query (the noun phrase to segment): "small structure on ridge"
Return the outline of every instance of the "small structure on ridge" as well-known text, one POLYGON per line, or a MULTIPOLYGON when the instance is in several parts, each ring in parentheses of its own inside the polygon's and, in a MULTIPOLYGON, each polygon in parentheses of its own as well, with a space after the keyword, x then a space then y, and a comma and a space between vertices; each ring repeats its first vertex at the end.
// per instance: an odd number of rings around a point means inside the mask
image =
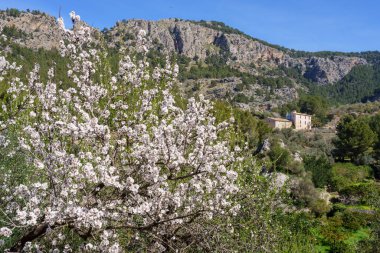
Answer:
POLYGON ((268 118, 267 117, 266 121, 271 127, 281 129, 287 128, 291 128, 292 126, 292 122, 289 120, 281 118, 270 118, 272 117, 268 118))
POLYGON ((301 113, 295 112, 297 111, 292 111, 291 113, 287 115, 286 119, 282 118, 278 118, 270 117, 266 119, 266 121, 271 127, 281 129, 294 127, 297 130, 310 130, 312 127, 311 118, 312 116, 307 114, 301 113))

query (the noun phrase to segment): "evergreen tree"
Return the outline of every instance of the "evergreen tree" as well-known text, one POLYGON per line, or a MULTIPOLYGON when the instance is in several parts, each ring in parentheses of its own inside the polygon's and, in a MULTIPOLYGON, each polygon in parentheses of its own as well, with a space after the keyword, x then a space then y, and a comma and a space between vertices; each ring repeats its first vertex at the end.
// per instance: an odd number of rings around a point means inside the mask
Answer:
POLYGON ((336 147, 335 154, 339 159, 343 159, 348 156, 351 160, 368 152, 369 152, 373 145, 377 139, 377 135, 373 132, 368 123, 368 121, 363 118, 355 118, 352 114, 341 119, 337 127, 337 139, 333 141, 336 147))

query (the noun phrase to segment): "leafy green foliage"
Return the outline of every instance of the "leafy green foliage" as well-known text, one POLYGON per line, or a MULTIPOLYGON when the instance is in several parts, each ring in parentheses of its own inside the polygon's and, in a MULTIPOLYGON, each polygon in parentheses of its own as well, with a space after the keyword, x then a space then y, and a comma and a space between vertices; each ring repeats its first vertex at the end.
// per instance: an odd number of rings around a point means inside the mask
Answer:
POLYGON ((321 97, 319 96, 313 96, 310 95, 306 96, 302 96, 298 102, 299 107, 301 112, 309 114, 315 116, 312 118, 313 122, 313 126, 317 127, 325 124, 328 120, 327 115, 327 111, 329 107, 327 101, 321 97))
POLYGON ((26 81, 26 78, 34 67, 34 64, 40 64, 41 79, 46 82, 48 69, 55 66, 55 77, 54 81, 63 85, 70 85, 71 83, 70 79, 67 76, 67 64, 69 60, 66 58, 61 57, 57 50, 46 50, 40 49, 36 51, 28 48, 23 47, 17 44, 3 41, 0 41, 0 47, 4 48, 8 46, 10 49, 10 53, 7 54, 8 61, 17 63, 17 65, 22 65, 22 68, 19 74, 20 78, 24 81, 26 81))
POLYGON ((7 8, 5 12, 6 12, 7 15, 13 17, 17 17, 21 15, 22 11, 19 10, 15 8, 7 8))
POLYGON ((352 204, 359 205, 357 204, 363 205, 372 206, 374 207, 380 200, 380 185, 373 181, 365 181, 367 182, 363 182, 351 184, 346 187, 340 191, 342 197, 343 197, 352 204))
POLYGON ((369 229, 362 226, 368 222, 366 219, 368 217, 360 217, 360 213, 350 213, 350 211, 345 211, 343 213, 339 211, 325 221, 325 225, 321 227, 319 232, 322 237, 322 242, 326 245, 328 245, 329 252, 347 252, 352 253, 359 252, 359 247, 360 243, 369 239, 369 229))
POLYGON ((232 116, 234 119, 234 131, 235 135, 233 136, 234 140, 234 143, 239 144, 242 146, 247 145, 251 149, 255 150, 272 131, 273 129, 265 122, 252 115, 249 111, 247 111, 236 108, 231 107, 227 102, 221 101, 214 101, 214 113, 218 123, 219 122, 228 121, 232 116))
POLYGON ((4 26, 2 30, 2 34, 3 34, 9 38, 19 39, 23 39, 29 36, 24 32, 18 29, 13 25, 11 26, 4 26))
POLYGON ((329 185, 331 182, 332 171, 332 167, 328 159, 324 156, 323 157, 307 156, 304 160, 304 166, 306 171, 310 171, 312 174, 312 179, 315 186, 319 188, 322 188, 329 185))
POLYGON ((376 141, 374 146, 375 154, 377 159, 380 159, 380 113, 377 114, 371 117, 369 124, 372 130, 378 137, 377 141, 376 141))
POLYGON ((286 215, 279 215, 278 219, 282 220, 280 224, 281 224, 289 230, 284 231, 284 232, 281 250, 279 252, 321 252, 322 246, 319 240, 318 234, 318 230, 320 226, 320 222, 311 215, 307 213, 301 212, 299 213, 294 213, 286 215))
POLYGON ((377 139, 377 135, 372 130, 369 125, 367 120, 363 118, 356 118, 351 115, 349 115, 342 118, 339 123, 337 127, 337 138, 334 142, 336 148, 335 152, 335 156, 341 160, 342 160, 347 156, 352 160, 357 157, 364 155, 369 152, 373 145, 377 139))
POLYGON ((313 115, 312 120, 312 124, 314 127, 318 127, 322 126, 328 122, 329 118, 327 114, 330 105, 327 100, 320 96, 312 95, 302 95, 298 100, 290 102, 284 105, 277 109, 277 110, 282 116, 286 116, 290 112, 294 110, 311 115, 313 115))
POLYGON ((248 97, 244 94, 242 93, 240 93, 236 95, 233 99, 234 102, 241 103, 249 103, 251 100, 252 99, 248 97))
POLYGON ((271 77, 257 76, 256 78, 256 82, 261 85, 265 86, 270 87, 273 89, 278 89, 286 87, 293 87, 293 83, 289 78, 285 77, 271 77))
POLYGON ((224 78, 234 76, 240 76, 240 74, 238 71, 227 66, 220 67, 204 66, 192 66, 188 71, 182 72, 180 74, 180 80, 182 81, 187 79, 191 79, 195 80, 203 78, 224 78))
POLYGON ((279 170, 286 171, 288 168, 289 163, 290 165, 291 159, 291 155, 288 149, 287 149, 283 147, 278 143, 274 143, 276 144, 272 145, 268 154, 272 163, 274 168, 279 170))
POLYGON ((366 59, 369 63, 374 64, 380 63, 380 52, 378 51, 374 51, 354 52, 348 53, 344 52, 328 51, 310 52, 295 50, 291 49, 291 50, 287 52, 291 55, 290 56, 298 58, 303 57, 314 57, 312 56, 327 58, 337 56, 358 57, 360 57, 366 59))
POLYGON ((342 190, 350 185, 361 182, 365 179, 370 177, 372 172, 372 169, 368 166, 358 166, 351 163, 335 163, 332 168, 332 182, 334 189, 338 190, 338 191, 342 190))
POLYGON ((308 85, 311 94, 318 95, 329 99, 332 103, 339 104, 343 104, 359 102, 365 102, 370 99, 377 94, 377 90, 380 89, 380 65, 359 65, 361 66, 356 66, 341 80, 337 83, 333 85, 320 86, 313 84, 308 85))

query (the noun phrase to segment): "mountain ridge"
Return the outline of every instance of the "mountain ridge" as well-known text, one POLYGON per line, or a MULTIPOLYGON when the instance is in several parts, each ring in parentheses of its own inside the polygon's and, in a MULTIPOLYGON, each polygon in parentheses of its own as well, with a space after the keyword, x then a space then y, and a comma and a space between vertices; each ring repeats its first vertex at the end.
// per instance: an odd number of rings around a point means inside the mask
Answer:
MULTIPOLYGON (((116 49, 122 47, 133 48, 136 41, 136 35, 140 29, 146 30, 150 39, 148 46, 159 55, 167 54, 172 55, 179 55, 186 64, 181 64, 181 71, 184 77, 183 93, 203 93, 210 98, 223 98, 236 101, 243 106, 254 107, 267 103, 271 107, 277 107, 297 99, 301 93, 306 93, 310 90, 319 90, 314 86, 332 86, 323 89, 334 90, 342 82, 346 82, 345 77, 354 69, 360 66, 369 66, 380 64, 380 52, 375 51, 352 53, 323 51, 319 52, 309 52, 299 51, 271 44, 246 34, 221 22, 211 21, 192 21, 172 18, 155 21, 136 19, 118 21, 113 27, 100 31, 94 27, 94 37, 98 40, 103 37, 108 47, 116 49), (227 76, 231 82, 224 80, 227 76)), ((35 49, 43 48, 50 50, 58 47, 62 35, 53 16, 37 11, 31 12, 17 11, 12 9, 0 12, 0 28, 3 34, 11 35, 13 41, 23 46, 35 49)), ((376 92, 371 90, 358 96, 356 100, 373 95, 376 92)), ((380 83, 371 84, 371 89, 380 88, 380 83)))

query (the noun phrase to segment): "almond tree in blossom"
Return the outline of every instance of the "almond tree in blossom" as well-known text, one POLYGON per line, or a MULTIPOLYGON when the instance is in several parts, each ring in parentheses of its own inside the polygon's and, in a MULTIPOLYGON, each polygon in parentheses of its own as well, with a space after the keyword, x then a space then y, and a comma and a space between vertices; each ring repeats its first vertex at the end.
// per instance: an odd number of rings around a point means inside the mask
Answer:
MULTIPOLYGON (((212 104, 203 98, 189 99, 184 109, 177 105, 171 91, 178 72, 178 66, 167 63, 165 68, 152 68, 145 59, 138 61, 126 55, 120 60, 118 73, 112 74, 106 64, 104 50, 95 50, 90 28, 81 23, 78 15, 70 13, 76 29, 65 30, 61 17, 57 22, 63 30, 64 38, 60 45, 61 55, 70 59, 70 69, 67 74, 72 80, 71 88, 63 89, 63 85, 54 82, 54 68, 50 69, 47 82, 41 81, 37 64, 25 83, 15 76, 9 83, 7 94, 10 98, 2 104, 0 127, 1 131, 0 146, 10 147, 9 134, 16 133, 18 145, 7 155, 11 156, 16 152, 23 152, 28 163, 28 170, 24 172, 24 179, 17 183, 13 179, 19 168, 2 169, 0 181, 0 239, 4 243, 11 242, 10 251, 51 252, 125 252, 127 245, 136 244, 145 236, 149 236, 151 244, 146 246, 149 250, 160 251, 169 250, 170 241, 181 240, 180 235, 183 228, 200 219, 211 219, 215 214, 236 212, 240 207, 234 204, 233 197, 238 191, 236 168, 240 165, 235 153, 221 136, 229 130, 227 122, 217 124, 211 112, 212 104)), ((0 57, 1 75, 15 74, 19 68, 0 57)), ((143 56, 147 51, 145 31, 140 31, 138 38, 138 49, 143 56)))

